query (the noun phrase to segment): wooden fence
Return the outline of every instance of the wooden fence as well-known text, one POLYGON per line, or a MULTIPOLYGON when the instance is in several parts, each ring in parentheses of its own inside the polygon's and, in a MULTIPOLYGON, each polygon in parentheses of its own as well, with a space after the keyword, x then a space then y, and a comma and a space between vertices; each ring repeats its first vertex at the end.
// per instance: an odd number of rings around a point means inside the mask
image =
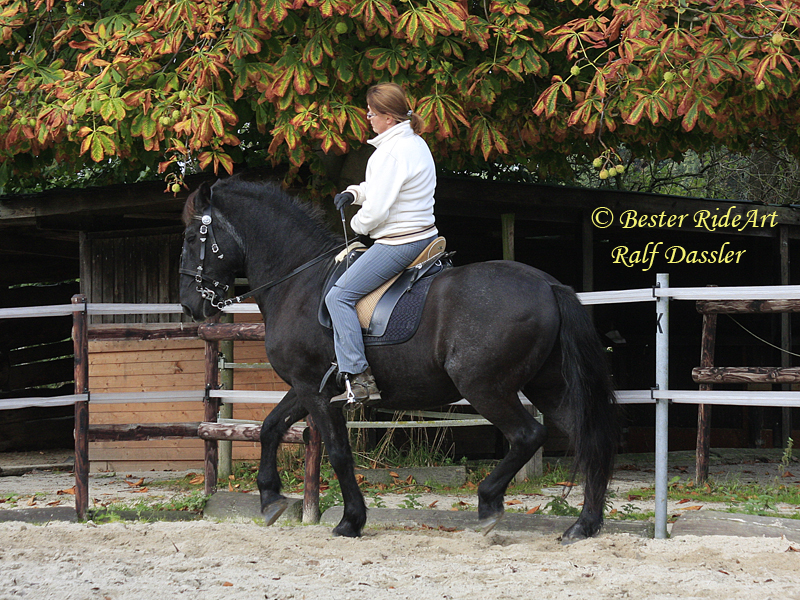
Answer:
MULTIPOLYGON (((123 325, 105 329, 105 336, 140 340, 155 336, 160 339, 199 338, 205 340, 205 391, 202 395, 205 419, 201 422, 178 423, 118 424, 101 423, 89 424, 89 405, 99 400, 122 401, 137 399, 147 401, 174 401, 178 399, 197 398, 197 392, 191 392, 183 398, 172 393, 165 395, 160 393, 116 394, 100 394, 95 399, 89 388, 89 345, 87 301, 84 295, 75 295, 72 299, 73 306, 80 309, 73 312, 73 331, 75 392, 82 396, 75 401, 75 446, 76 508, 79 518, 85 518, 89 503, 88 483, 89 467, 89 441, 132 441, 148 439, 170 439, 199 438, 204 440, 204 460, 205 494, 216 492, 218 460, 218 441, 259 441, 260 426, 248 424, 217 424, 221 396, 210 392, 218 388, 219 372, 219 341, 226 339, 259 339, 263 341, 263 326, 210 323, 201 325, 189 324, 162 325, 156 330, 152 327, 123 325)), ((318 444, 306 443, 306 474, 304 504, 310 515, 318 514, 319 478, 321 450, 318 444)), ((282 439, 288 443, 303 443, 306 426, 294 425, 282 439)), ((309 440, 319 438, 313 434, 306 434, 309 440)))
MULTIPOLYGON (((700 300, 696 302, 697 311, 703 315, 701 342, 701 365, 692 371, 693 380, 700 384, 700 391, 711 391, 713 384, 738 383, 789 384, 800 383, 800 367, 786 366, 791 363, 788 352, 782 352, 782 367, 718 367, 714 365, 718 314, 768 314, 800 312, 800 300, 785 299, 781 300, 700 300)), ((696 448, 696 481, 699 485, 707 480, 709 472, 711 405, 700 403, 698 407, 698 428, 696 448)), ((782 418, 783 438, 790 437, 792 428, 791 407, 783 407, 782 418)), ((791 336, 788 319, 783 318, 782 323, 782 346, 786 351, 791 345, 791 336)))

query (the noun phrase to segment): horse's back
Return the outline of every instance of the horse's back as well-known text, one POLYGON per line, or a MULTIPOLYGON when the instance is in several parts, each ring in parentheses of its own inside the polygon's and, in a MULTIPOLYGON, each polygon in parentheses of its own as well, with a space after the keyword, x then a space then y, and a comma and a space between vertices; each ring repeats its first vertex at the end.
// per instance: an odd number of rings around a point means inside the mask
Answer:
POLYGON ((557 339, 560 322, 558 306, 550 286, 559 283, 552 276, 530 266, 510 261, 493 261, 472 264, 447 270, 439 275, 431 288, 423 320, 424 324, 448 351, 473 354, 479 352, 488 363, 510 361, 534 354, 539 361, 549 353, 557 339))
POLYGON ((438 276, 431 293, 433 302, 442 304, 441 308, 448 310, 458 306, 469 313, 484 314, 492 320, 509 320, 527 315, 535 319, 558 319, 558 309, 550 286, 560 284, 557 280, 545 272, 525 264, 511 261, 490 261, 471 264, 446 270, 438 276))

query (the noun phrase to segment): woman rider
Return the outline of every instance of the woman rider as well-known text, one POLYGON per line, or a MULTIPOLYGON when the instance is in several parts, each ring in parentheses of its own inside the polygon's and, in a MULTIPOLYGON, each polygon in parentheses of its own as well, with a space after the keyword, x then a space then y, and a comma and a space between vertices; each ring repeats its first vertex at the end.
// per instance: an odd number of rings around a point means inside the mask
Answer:
POLYGON ((326 303, 333 322, 335 351, 339 373, 344 375, 345 392, 331 399, 331 403, 339 405, 349 401, 363 402, 380 398, 379 392, 365 356, 363 337, 355 306, 360 299, 405 269, 438 236, 433 212, 436 177, 434 161, 428 146, 420 136, 423 120, 411 110, 403 89, 394 83, 381 83, 370 88, 367 93, 367 116, 377 136, 367 142, 376 148, 367 163, 365 181, 351 186, 334 197, 337 210, 355 203, 361 207, 349 224, 356 233, 369 236, 375 243, 344 273, 326 296, 326 303))

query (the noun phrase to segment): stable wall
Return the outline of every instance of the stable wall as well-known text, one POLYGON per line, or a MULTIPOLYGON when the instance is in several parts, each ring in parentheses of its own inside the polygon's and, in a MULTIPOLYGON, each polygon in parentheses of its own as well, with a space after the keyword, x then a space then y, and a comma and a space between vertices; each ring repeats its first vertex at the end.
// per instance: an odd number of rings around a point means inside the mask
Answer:
MULTIPOLYGON (((173 390, 201 390, 205 388, 204 341, 191 339, 187 340, 111 341, 89 341, 89 388, 94 393, 162 392, 167 395, 173 390)), ((92 471, 174 470, 203 469, 204 443, 199 439, 157 440, 90 443, 89 454, 92 471)), ((182 422, 199 422, 204 420, 203 402, 163 402, 108 404, 90 402, 90 424, 136 424, 182 422)), ((245 369, 234 372, 235 390, 287 391, 288 386, 270 369, 245 369)), ((234 342, 234 359, 239 362, 266 362, 263 342, 234 342)), ((263 420, 271 409, 271 404, 233 404, 233 419, 263 420)), ((233 442, 233 461, 259 460, 260 444, 249 442, 233 442)))

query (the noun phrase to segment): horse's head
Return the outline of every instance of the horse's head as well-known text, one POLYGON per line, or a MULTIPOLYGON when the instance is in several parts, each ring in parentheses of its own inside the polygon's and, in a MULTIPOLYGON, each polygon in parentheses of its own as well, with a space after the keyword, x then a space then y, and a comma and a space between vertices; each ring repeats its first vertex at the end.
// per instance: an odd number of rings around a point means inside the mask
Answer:
POLYGON ((236 273, 241 267, 244 257, 242 240, 218 206, 212 203, 212 186, 205 182, 188 197, 184 210, 183 217, 186 227, 179 271, 180 275, 179 296, 184 312, 196 320, 205 320, 221 311, 229 289, 233 283, 236 273))

